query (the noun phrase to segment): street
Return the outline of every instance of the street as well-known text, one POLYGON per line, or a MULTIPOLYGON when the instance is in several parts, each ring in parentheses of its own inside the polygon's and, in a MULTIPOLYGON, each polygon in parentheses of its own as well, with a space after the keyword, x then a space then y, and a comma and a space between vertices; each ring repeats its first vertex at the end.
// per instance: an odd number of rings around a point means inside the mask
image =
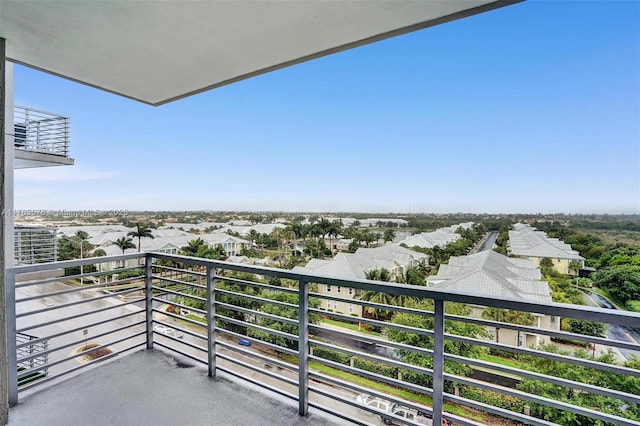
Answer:
MULTIPOLYGON (((635 343, 640 343, 640 335, 632 329, 614 324, 608 326, 606 333, 606 337, 613 340, 635 343)), ((593 292, 584 292, 584 299, 586 304, 590 306, 606 308, 607 309, 617 309, 610 301, 598 294, 593 292)), ((626 360, 630 360, 633 355, 640 356, 640 352, 621 348, 617 349, 626 360)))

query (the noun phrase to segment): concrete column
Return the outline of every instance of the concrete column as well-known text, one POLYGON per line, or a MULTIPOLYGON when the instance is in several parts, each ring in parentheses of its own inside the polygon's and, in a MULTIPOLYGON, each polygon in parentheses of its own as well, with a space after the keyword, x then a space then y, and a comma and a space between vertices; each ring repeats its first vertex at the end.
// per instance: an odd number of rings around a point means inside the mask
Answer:
POLYGON ((6 290, 5 239, 5 199, 4 195, 5 191, 5 143, 6 135, 5 123, 6 111, 5 104, 6 82, 5 78, 6 74, 6 61, 5 40, 0 37, 0 160, 0 203, 0 316, 0 421, 0 425, 5 425, 8 421, 9 400, 8 391, 8 358, 7 343, 6 290))

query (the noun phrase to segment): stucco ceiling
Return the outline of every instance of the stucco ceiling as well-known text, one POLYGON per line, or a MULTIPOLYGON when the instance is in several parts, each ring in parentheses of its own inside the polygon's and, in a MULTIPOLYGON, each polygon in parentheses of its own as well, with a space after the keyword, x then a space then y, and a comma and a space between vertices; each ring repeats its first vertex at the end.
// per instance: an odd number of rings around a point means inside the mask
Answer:
POLYGON ((489 10, 520 1, 468 0, 367 0, 345 1, 330 0, 312 1, 170 1, 76 1, 0 0, 0 37, 7 39, 7 57, 10 61, 42 70, 150 104, 157 105, 293 64, 386 38, 489 10))

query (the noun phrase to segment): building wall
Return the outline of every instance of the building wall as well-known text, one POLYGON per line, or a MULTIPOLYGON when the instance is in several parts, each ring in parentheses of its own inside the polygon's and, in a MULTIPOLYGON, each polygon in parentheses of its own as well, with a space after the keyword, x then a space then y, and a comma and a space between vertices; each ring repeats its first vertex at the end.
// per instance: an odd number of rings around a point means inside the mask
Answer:
MULTIPOLYGON (((569 268, 569 264, 572 259, 564 258, 549 258, 552 260, 554 269, 558 272, 564 274, 570 274, 569 268)), ((540 266, 540 261, 545 257, 527 256, 527 258, 533 261, 538 269, 540 266)), ((584 261, 580 260, 582 266, 584 266, 584 261)))

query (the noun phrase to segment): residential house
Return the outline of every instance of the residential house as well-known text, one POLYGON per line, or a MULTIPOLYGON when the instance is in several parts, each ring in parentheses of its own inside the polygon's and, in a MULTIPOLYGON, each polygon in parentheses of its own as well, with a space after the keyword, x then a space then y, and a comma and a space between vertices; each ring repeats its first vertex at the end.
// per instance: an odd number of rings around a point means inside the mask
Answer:
MULTIPOLYGON (((313 259, 304 267, 294 267, 294 271, 310 272, 316 274, 347 278, 366 279, 366 273, 371 270, 384 268, 390 272, 391 281, 395 281, 397 277, 406 272, 408 268, 424 263, 428 263, 429 258, 427 254, 420 253, 395 245, 390 244, 374 248, 360 248, 354 253, 339 253, 332 259, 323 260, 319 259, 313 259)), ((317 293, 343 299, 343 301, 325 299, 321 300, 321 308, 332 311, 357 316, 362 316, 362 306, 349 302, 359 298, 359 292, 351 288, 319 284, 317 293)))
POLYGON ((441 228, 431 232, 425 232, 408 237, 397 244, 405 244, 408 247, 432 248, 435 246, 444 247, 447 245, 460 239, 461 235, 456 232, 458 228, 469 229, 475 224, 472 222, 468 222, 441 228))
POLYGON ((532 260, 538 268, 542 259, 548 258, 553 262, 553 266, 556 271, 565 274, 570 274, 570 270, 569 265, 572 260, 577 260, 580 264, 581 268, 584 268, 585 259, 569 245, 555 238, 549 238, 545 232, 539 231, 535 228, 529 225, 521 224, 515 224, 509 232, 509 238, 507 250, 508 254, 522 257, 532 260))
MULTIPOLYGON (((547 282, 543 281, 540 271, 532 260, 525 259, 511 258, 490 250, 467 256, 451 257, 448 264, 440 265, 438 273, 427 278, 427 286, 449 290, 453 292, 464 292, 504 299, 521 299, 538 302, 552 302, 551 290, 547 282)), ((513 330, 487 327, 490 339, 509 345, 531 347, 547 341, 547 336, 531 333, 526 333, 513 330)), ((533 327, 550 330, 560 330, 560 318, 548 315, 535 314, 533 327)), ((486 307, 473 305, 471 315, 475 318, 481 318, 486 307)))

